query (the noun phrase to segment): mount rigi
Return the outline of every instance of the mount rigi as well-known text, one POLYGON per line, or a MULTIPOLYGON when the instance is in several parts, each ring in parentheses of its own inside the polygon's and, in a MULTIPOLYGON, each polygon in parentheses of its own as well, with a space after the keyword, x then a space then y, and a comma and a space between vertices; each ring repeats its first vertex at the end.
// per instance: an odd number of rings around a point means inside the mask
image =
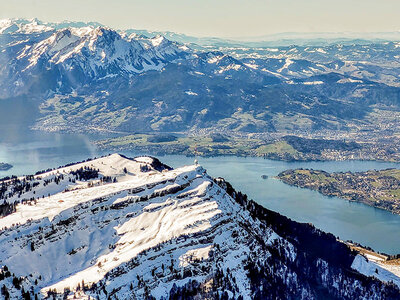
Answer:
POLYGON ((211 178, 201 166, 195 165, 172 169, 153 157, 128 158, 117 154, 55 169, 39 172, 35 175, 6 179, 1 182, 0 255, 0 286, 3 297, 13 299, 53 298, 60 299, 85 299, 89 297, 97 299, 196 299, 200 298, 217 299, 398 299, 400 292, 399 287, 389 281, 400 284, 397 277, 386 269, 356 253, 333 236, 315 229, 312 225, 298 223, 260 206, 236 190, 222 178, 211 178), (358 272, 374 275, 370 278, 358 272))

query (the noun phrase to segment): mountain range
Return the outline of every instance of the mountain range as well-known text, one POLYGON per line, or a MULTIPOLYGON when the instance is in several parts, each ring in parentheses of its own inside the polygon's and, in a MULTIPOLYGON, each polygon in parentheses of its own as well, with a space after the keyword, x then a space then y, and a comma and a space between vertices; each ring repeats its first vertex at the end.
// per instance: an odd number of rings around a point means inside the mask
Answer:
POLYGON ((0 198, 0 283, 1 295, 7 299, 192 299, 398 299, 400 280, 389 267, 358 253, 332 235, 323 232, 308 224, 297 223, 277 213, 264 208, 237 191, 225 179, 209 177, 204 168, 197 164, 173 169, 153 157, 138 157, 131 159, 118 154, 107 156, 36 173, 29 176, 6 178, 1 181, 0 198))
POLYGON ((9 109, 21 102, 32 108, 31 125, 36 129, 51 131, 200 132, 205 130, 249 133, 272 132, 297 133, 330 130, 348 132, 398 130, 400 72, 399 55, 400 43, 395 41, 345 44, 336 43, 322 46, 290 46, 254 48, 226 43, 219 46, 172 41, 161 35, 145 36, 152 33, 130 30, 118 31, 93 23, 68 22, 62 23, 43 23, 37 20, 5 20, 0 21, 0 103, 9 109), (378 117, 385 120, 378 123, 378 117))

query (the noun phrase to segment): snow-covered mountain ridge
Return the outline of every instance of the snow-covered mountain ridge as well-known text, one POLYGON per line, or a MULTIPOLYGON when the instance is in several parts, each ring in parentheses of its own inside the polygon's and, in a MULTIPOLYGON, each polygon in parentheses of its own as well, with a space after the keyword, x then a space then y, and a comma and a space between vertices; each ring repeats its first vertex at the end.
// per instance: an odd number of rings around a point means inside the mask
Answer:
POLYGON ((84 80, 81 84, 87 83, 107 77, 136 74, 150 70, 160 70, 166 63, 190 54, 182 46, 167 40, 159 36, 152 38, 135 38, 121 34, 109 28, 90 25, 83 27, 74 27, 74 23, 65 28, 47 27, 43 25, 38 25, 37 20, 27 24, 13 20, 1 20, 0 25, 0 48, 4 48, 1 55, 0 63, 8 59, 8 64, 3 66, 3 84, 10 80, 16 94, 30 84, 32 77, 42 76, 43 67, 54 78, 49 87, 54 90, 61 89, 69 89, 77 84, 76 80, 84 80), (11 77, 4 77, 5 73, 11 77))
POLYGON ((248 299, 317 299, 324 295, 345 299, 395 299, 399 294, 399 288, 359 274, 351 266, 358 256, 332 236, 319 231, 309 225, 296 223, 276 213, 262 208, 234 189, 224 179, 212 179, 201 166, 195 165, 172 169, 151 157, 127 158, 117 154, 25 177, 5 179, 1 184, 0 253, 0 286, 3 294, 13 299, 54 296, 61 299, 65 297, 112 299, 174 298, 178 295, 186 295, 189 299, 194 297, 248 299))
POLYGON ((237 45, 233 46, 201 46, 190 43, 179 43, 173 34, 162 36, 134 30, 114 30, 97 23, 66 22, 58 23, 44 23, 37 20, 13 20, 7 19, 0 21, 0 100, 11 110, 16 110, 16 99, 27 102, 35 111, 28 123, 37 130, 77 132, 110 131, 135 133, 140 132, 200 132, 205 129, 220 131, 258 132, 313 133, 320 130, 353 130, 359 128, 369 131, 395 129, 399 105, 400 70, 398 42, 382 42, 375 44, 337 44, 322 46, 250 47, 237 45), (384 126, 375 123, 375 113, 388 116, 388 124, 384 126))

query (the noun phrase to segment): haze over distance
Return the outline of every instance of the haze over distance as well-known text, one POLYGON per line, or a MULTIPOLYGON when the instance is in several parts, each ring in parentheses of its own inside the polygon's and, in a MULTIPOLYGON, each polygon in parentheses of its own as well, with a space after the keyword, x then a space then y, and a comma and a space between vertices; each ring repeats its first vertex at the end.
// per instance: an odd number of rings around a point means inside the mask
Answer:
POLYGON ((149 1, 125 0, 103 1, 20 0, 0 3, 0 299, 275 299, 400 299, 400 238, 400 208, 400 42, 399 1, 345 0, 219 1, 149 1))
POLYGON ((164 1, 159 0, 151 1, 130 1, 126 0, 108 1, 104 0, 94 1, 80 1, 22 0, 14 2, 4 1, 0 4, 0 18, 37 18, 43 21, 58 22, 65 20, 76 21, 95 21, 114 28, 125 29, 131 28, 158 31, 170 31, 197 36, 210 36, 240 39, 255 37, 262 39, 269 35, 280 33, 337 33, 341 35, 356 33, 361 36, 366 33, 389 32, 398 34, 400 29, 398 14, 400 10, 400 1, 391 0, 375 1, 371 0, 361 1, 338 1, 318 0, 298 1, 291 0, 277 1, 261 1, 257 0, 243 1, 229 1, 225 0, 213 1, 184 1, 180 0, 164 1))

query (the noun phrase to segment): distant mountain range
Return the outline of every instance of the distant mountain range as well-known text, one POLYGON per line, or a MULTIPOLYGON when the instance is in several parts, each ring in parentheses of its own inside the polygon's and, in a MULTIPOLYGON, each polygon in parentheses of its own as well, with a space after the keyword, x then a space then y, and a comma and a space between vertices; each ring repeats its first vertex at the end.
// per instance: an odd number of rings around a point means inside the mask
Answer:
MULTIPOLYGON (((172 41, 187 44, 195 44, 203 46, 235 46, 258 47, 266 47, 300 45, 311 46, 323 46, 340 43, 345 44, 380 42, 400 41, 400 31, 386 32, 288 32, 271 34, 260 36, 226 37, 228 38, 214 37, 198 37, 185 34, 168 31, 153 31, 141 29, 116 30, 129 34, 133 33, 148 37, 153 37, 161 35, 172 41)), ((77 28, 90 26, 97 27, 106 27, 102 24, 97 22, 75 22, 71 21, 55 22, 43 22, 37 19, 5 19, 0 22, 0 33, 25 32, 60 29, 71 27, 77 28)))
POLYGON ((394 32, 374 32, 370 33, 356 32, 314 32, 310 33, 302 32, 292 32, 272 34, 261 36, 250 36, 226 38, 210 37, 197 37, 180 34, 168 31, 152 31, 144 30, 130 29, 125 32, 135 33, 151 37, 157 35, 162 35, 171 40, 183 43, 197 44, 203 46, 227 47, 231 46, 238 47, 279 47, 296 45, 297 46, 325 46, 335 44, 365 44, 387 42, 396 41, 400 41, 400 31, 394 32))
POLYGON ((0 20, 0 97, 2 106, 12 110, 13 104, 25 101, 41 115, 32 113, 34 128, 53 131, 105 131, 141 132, 200 131, 205 130, 253 133, 266 132, 304 133, 324 130, 390 132, 398 130, 400 72, 399 54, 400 42, 378 42, 342 44, 330 44, 326 46, 291 46, 255 48, 226 44, 218 46, 189 40, 184 36, 166 32, 164 36, 137 30, 116 31, 96 23, 43 23, 37 20, 0 20))

